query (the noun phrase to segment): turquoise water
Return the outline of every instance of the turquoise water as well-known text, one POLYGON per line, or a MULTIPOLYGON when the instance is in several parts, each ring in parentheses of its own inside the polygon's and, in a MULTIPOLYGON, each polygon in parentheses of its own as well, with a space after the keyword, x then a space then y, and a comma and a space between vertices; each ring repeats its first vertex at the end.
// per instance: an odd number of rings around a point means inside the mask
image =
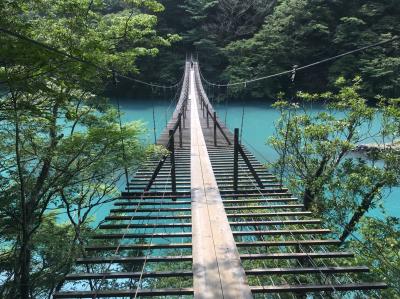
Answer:
MULTIPOLYGON (((166 123, 170 118, 175 108, 174 102, 163 100, 146 99, 144 100, 135 100, 128 98, 122 98, 120 101, 120 105, 123 123, 134 121, 141 121, 143 124, 146 130, 142 137, 143 142, 148 143, 154 143, 154 136, 158 137, 162 132, 165 127, 166 123), (154 108, 155 122, 155 129, 154 131, 153 110, 154 108)), ((94 208, 91 214, 93 218, 93 225, 97 225, 101 221, 108 215, 110 210, 113 206, 113 202, 109 202, 94 208)), ((65 212, 58 210, 58 222, 68 222, 69 220, 65 212)), ((117 187, 120 191, 124 191, 126 183, 124 177, 118 182, 117 187)), ((111 102, 116 105, 117 101, 113 98, 111 102)))
MULTIPOLYGON (((230 103, 228 106, 224 104, 214 104, 216 110, 222 121, 232 130, 235 128, 241 128, 242 118, 244 114, 243 131, 243 141, 249 150, 261 161, 266 162, 275 160, 277 156, 273 149, 266 144, 268 137, 274 134, 274 123, 279 117, 279 113, 267 102, 253 102, 246 103, 243 115, 243 103, 230 103)), ((147 130, 143 137, 144 141, 150 143, 154 142, 153 108, 155 116, 156 137, 158 137, 164 129, 166 122, 172 114, 174 109, 174 104, 166 100, 135 100, 126 98, 120 100, 123 122, 139 120, 142 121, 147 130)), ((400 187, 387 192, 384 205, 387 215, 400 217, 400 207, 399 203, 400 193, 400 187)), ((98 208, 94 213, 95 223, 97 223, 107 216, 112 205, 111 202, 98 208)), ((378 217, 382 217, 383 213, 381 209, 375 209, 369 214, 378 217)), ((122 191, 124 188, 124 182, 121 181, 118 186, 122 191)), ((321 111, 322 107, 312 107, 315 112, 321 111)), ((377 122, 372 129, 379 127, 377 122)), ((114 99, 113 103, 117 103, 114 99)), ((61 216, 61 219, 65 218, 61 216)))
MULTIPOLYGON (((232 130, 235 128, 241 128, 242 118, 244 114, 243 128, 243 140, 249 150, 253 152, 258 159, 265 162, 272 161, 277 158, 277 154, 271 147, 266 144, 268 137, 274 134, 274 122, 278 120, 280 114, 275 109, 271 107, 271 103, 252 102, 244 104, 244 113, 243 112, 243 103, 230 103, 228 106, 223 104, 214 104, 215 108, 224 122, 226 117, 226 125, 232 130)), ((384 207, 386 212, 379 209, 375 209, 368 214, 376 217, 382 217, 384 213, 390 216, 400 217, 400 187, 385 191, 384 207)), ((372 125, 371 130, 373 136, 379 129, 379 117, 372 125)), ((318 112, 323 110, 322 106, 314 106, 311 112, 318 112)), ((376 142, 372 137, 365 140, 365 143, 376 142)))

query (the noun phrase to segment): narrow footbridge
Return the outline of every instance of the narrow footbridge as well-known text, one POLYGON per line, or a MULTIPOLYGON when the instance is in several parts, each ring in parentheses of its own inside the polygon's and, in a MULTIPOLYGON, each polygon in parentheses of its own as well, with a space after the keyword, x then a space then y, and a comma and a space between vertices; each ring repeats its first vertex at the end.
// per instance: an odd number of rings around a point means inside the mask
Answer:
POLYGON ((151 297, 174 298, 352 298, 379 298, 379 289, 387 287, 384 283, 372 282, 367 274, 369 268, 362 266, 349 266, 354 254, 339 249, 339 243, 330 230, 322 228, 321 220, 313 217, 312 213, 303 209, 303 205, 240 143, 237 130, 230 132, 220 121, 203 88, 197 63, 186 62, 184 79, 179 100, 174 114, 158 142, 169 149, 169 155, 148 162, 139 169, 119 199, 114 203, 114 207, 86 248, 82 257, 78 259, 73 273, 68 274, 63 284, 58 287, 53 298, 130 298, 151 297))

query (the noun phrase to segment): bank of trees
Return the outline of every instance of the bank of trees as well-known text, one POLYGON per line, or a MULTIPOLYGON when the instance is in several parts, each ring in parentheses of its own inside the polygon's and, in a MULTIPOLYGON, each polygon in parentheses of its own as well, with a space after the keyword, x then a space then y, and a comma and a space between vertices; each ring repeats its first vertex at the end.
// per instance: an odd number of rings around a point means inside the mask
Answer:
MULTIPOLYGON (((290 69, 294 64, 301 65, 365 45, 400 35, 400 6, 393 0, 346 1, 298 0, 185 0, 130 0, 108 1, 104 0, 0 1, 0 28, 10 30, 29 38, 23 39, 0 32, 0 244, 0 298, 49 297, 72 265, 76 257, 84 254, 83 245, 92 232, 90 211, 117 194, 115 187, 125 168, 132 169, 148 156, 157 154, 160 149, 143 145, 139 140, 144 128, 138 123, 127 124, 121 129, 118 125, 118 114, 101 95, 111 84, 113 75, 96 67, 112 69, 125 74, 141 74, 141 78, 151 81, 170 82, 179 79, 186 53, 198 54, 204 74, 213 81, 232 82, 290 69), (28 39, 38 40, 88 63, 83 63, 37 45, 28 39), (61 210, 66 221, 61 225, 58 214, 61 210)), ((267 99, 275 98, 278 92, 286 92, 277 105, 282 113, 275 138, 270 141, 281 156, 275 165, 277 173, 282 172, 293 191, 302 196, 307 208, 321 215, 338 232, 343 244, 359 252, 357 259, 372 266, 377 279, 385 279, 395 286, 386 292, 389 299, 398 296, 399 242, 398 218, 371 218, 368 211, 382 204, 383 189, 399 184, 399 156, 391 150, 362 159, 350 158, 351 149, 366 136, 359 135, 361 128, 370 124, 375 117, 381 118, 380 142, 393 142, 399 137, 400 110, 399 105, 399 41, 380 48, 373 49, 297 74, 294 86, 287 77, 240 87, 230 94, 239 97, 267 99), (307 103, 326 102, 328 110, 318 115, 308 114, 307 103), (380 114, 370 106, 367 102, 374 102, 380 114), (362 78, 350 83, 359 74, 362 78), (358 242, 352 234, 362 238, 358 242), (304 91, 295 96, 295 90, 304 91)))
POLYGON ((400 138, 400 99, 376 98, 377 106, 368 105, 368 101, 361 95, 363 83, 358 76, 352 81, 346 81, 342 76, 334 83, 338 91, 315 94, 300 92, 293 98, 287 99, 283 97, 273 104, 280 110, 281 116, 276 125, 276 134, 269 138, 269 143, 279 155, 278 160, 271 165, 276 173, 289 185, 289 189, 299 196, 306 209, 312 211, 323 219, 326 226, 333 229, 344 246, 358 253, 356 262, 362 261, 370 266, 377 279, 387 281, 392 288, 384 292, 385 298, 397 298, 400 293, 399 277, 400 273, 399 263, 400 233, 399 218, 392 213, 386 214, 386 198, 391 189, 400 185, 400 150, 398 142, 400 138), (382 150, 358 151, 356 146, 368 142, 382 144, 382 150), (316 112, 311 106, 324 104, 324 111, 316 112))
POLYGON ((83 254, 82 248, 91 231, 91 211, 117 194, 116 186, 125 166, 129 171, 150 155, 157 154, 158 149, 144 145, 140 140, 144 129, 140 123, 129 123, 120 129, 116 110, 101 97, 105 83, 111 81, 112 74, 101 69, 112 69, 125 74, 138 72, 137 59, 144 56, 156 56, 159 47, 168 46, 177 36, 159 36, 155 29, 157 18, 154 14, 163 10, 163 6, 153 0, 133 1, 77 1, 73 0, 51 1, 24 1, 0 1, 0 28, 17 33, 25 38, 12 36, 2 31, 0 35, 0 79, 1 85, 0 108, 0 228, 0 298, 38 298, 48 297, 70 268, 76 256, 83 254), (69 57, 35 44, 31 39, 48 45, 77 58, 69 57), (60 223, 59 212, 63 212, 64 223, 60 223), (121 150, 124 141, 124 154, 121 150))
MULTIPOLYGON (((147 59, 143 61, 144 76, 154 79, 173 80, 179 75, 178 69, 186 53, 198 53, 203 72, 209 80, 227 83, 262 76, 290 69, 295 65, 303 65, 373 43, 389 39, 400 34, 400 26, 397 19, 400 14, 400 7, 396 1, 390 0, 347 1, 343 0, 330 1, 316 0, 255 0, 249 1, 227 0, 220 1, 208 0, 189 0, 185 1, 161 0, 167 8, 160 16, 159 29, 167 33, 178 33, 183 39, 172 48, 163 50, 156 64, 149 63, 147 59)), ((396 97, 400 95, 398 74, 400 66, 399 51, 399 40, 389 45, 349 56, 333 63, 322 65, 297 76, 296 84, 300 89, 312 92, 320 92, 334 87, 334 83, 340 75, 351 80, 358 74, 363 78, 363 93, 370 99, 379 94, 389 97, 396 97)), ((289 79, 285 77, 257 83, 236 89, 236 97, 266 99, 273 99, 279 91, 288 91, 289 79)))
MULTIPOLYGON (((263 26, 252 38, 231 43, 226 49, 230 62, 227 70, 230 80, 234 81, 249 77, 255 77, 289 69, 294 65, 303 65, 373 43, 389 39, 400 34, 400 26, 396 20, 400 13, 400 9, 396 2, 391 0, 377 1, 340 1, 298 0, 279 1, 272 14, 268 15, 263 26)), ((336 80, 340 75, 350 80, 357 75, 363 76, 363 92, 367 97, 372 98, 377 94, 393 97, 400 95, 398 74, 400 65, 399 52, 399 40, 391 45, 366 51, 362 53, 348 56, 331 64, 325 65, 309 70, 297 77, 297 84, 302 90, 315 91, 323 91, 326 87, 333 88, 336 80)), ((288 87, 288 80, 276 79, 267 84, 261 83, 255 84, 253 96, 272 98, 279 91, 288 87)))

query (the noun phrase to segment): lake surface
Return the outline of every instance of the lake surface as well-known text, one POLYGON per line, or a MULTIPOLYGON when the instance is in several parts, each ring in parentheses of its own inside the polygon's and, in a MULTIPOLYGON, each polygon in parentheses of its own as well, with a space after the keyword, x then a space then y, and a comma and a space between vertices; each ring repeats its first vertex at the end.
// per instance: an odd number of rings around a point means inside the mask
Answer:
MULTIPOLYGON (((266 144, 268 137, 274 134, 274 123, 279 117, 279 112, 271 107, 271 103, 265 102, 253 102, 244 104, 244 113, 243 112, 243 104, 239 102, 227 104, 213 104, 220 118, 231 130, 241 127, 242 119, 242 114, 244 116, 243 129, 243 141, 249 150, 262 162, 273 161, 278 157, 273 149, 266 144)), ((153 110, 154 108, 156 134, 157 138, 160 135, 174 110, 174 103, 162 100, 137 100, 124 98, 126 99, 120 99, 120 104, 124 122, 139 120, 143 122, 148 131, 143 137, 145 141, 150 143, 154 142, 154 133, 153 110)), ((395 188, 389 192, 385 201, 385 207, 387 215, 400 217, 400 207, 399 203, 400 193, 400 188, 395 188)), ((106 204, 99 208, 95 211, 96 218, 96 222, 101 221, 108 213, 113 204, 106 204)), ((380 209, 376 209, 369 214, 381 218, 383 214, 380 209)), ((321 111, 322 107, 314 106, 313 109, 316 112, 321 111)), ((125 187, 122 181, 120 185, 121 190, 125 187)), ((377 123, 374 127, 378 127, 377 123)))

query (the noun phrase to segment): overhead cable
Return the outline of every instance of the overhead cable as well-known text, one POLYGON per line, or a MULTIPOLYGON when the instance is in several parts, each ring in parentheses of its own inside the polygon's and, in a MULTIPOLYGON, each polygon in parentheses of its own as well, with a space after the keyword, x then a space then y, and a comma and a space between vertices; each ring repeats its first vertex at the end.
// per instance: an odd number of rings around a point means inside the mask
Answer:
POLYGON ((98 65, 92 62, 87 60, 70 54, 47 44, 38 41, 28 37, 1 27, 0 26, 0 31, 8 35, 30 43, 42 48, 46 50, 68 58, 75 61, 92 67, 103 72, 112 74, 117 75, 120 77, 140 84, 149 86, 154 88, 171 89, 178 87, 181 81, 178 82, 172 85, 168 85, 156 84, 147 82, 119 73, 112 69, 98 65))
POLYGON ((296 66, 295 69, 293 67, 292 69, 273 74, 257 78, 250 79, 248 80, 230 83, 224 84, 213 83, 209 81, 205 78, 201 72, 200 73, 202 78, 207 84, 220 87, 226 87, 233 86, 242 85, 246 86, 247 84, 264 80, 290 74, 296 74, 293 72, 296 72, 316 66, 325 63, 341 58, 345 56, 364 51, 368 49, 373 48, 387 44, 395 41, 400 39, 399 35, 391 38, 391 39, 372 44, 352 50, 332 57, 321 60, 302 66, 296 66))

